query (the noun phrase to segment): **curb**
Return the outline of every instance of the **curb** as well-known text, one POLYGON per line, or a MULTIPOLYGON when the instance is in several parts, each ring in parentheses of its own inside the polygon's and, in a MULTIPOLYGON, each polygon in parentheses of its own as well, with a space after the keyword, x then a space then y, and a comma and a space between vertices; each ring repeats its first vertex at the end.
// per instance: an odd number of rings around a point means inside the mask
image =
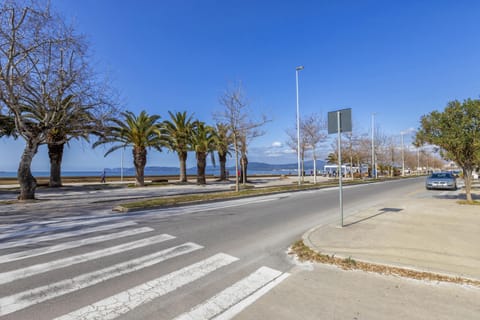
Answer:
MULTIPOLYGON (((330 254, 334 257, 340 259, 351 259, 367 266, 384 268, 386 270, 394 270, 394 272, 381 272, 365 270, 361 268, 353 268, 350 270, 357 270, 387 275, 394 275, 410 279, 434 281, 447 283, 464 284, 476 287, 480 287, 480 279, 464 277, 454 274, 434 272, 413 267, 401 265, 397 265, 373 261, 358 259, 351 256, 347 257, 342 255, 330 254), (420 277, 408 276, 402 275, 402 271, 408 274, 415 274, 420 277)), ((329 255, 329 253, 323 253, 318 250, 309 239, 311 233, 312 234, 324 225, 319 225, 313 228, 312 228, 303 234, 302 239, 303 244, 309 249, 319 255, 329 255)), ((328 263, 313 261, 315 263, 327 264, 339 266, 334 263, 328 263)))

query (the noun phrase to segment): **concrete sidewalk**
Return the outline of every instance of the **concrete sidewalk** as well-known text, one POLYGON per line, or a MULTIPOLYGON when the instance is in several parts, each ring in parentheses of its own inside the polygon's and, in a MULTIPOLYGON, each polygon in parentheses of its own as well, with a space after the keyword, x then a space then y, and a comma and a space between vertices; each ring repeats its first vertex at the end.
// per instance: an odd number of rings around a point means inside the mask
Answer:
MULTIPOLYGON (((373 207, 345 219, 345 228, 340 228, 337 224, 321 226, 311 230, 304 235, 304 242, 310 247, 320 253, 383 265, 388 265, 428 272, 480 280, 480 206, 457 205, 457 197, 462 197, 462 191, 457 192, 427 191, 419 189, 398 200, 373 207)), ((480 288, 476 287, 430 281, 423 281, 356 270, 347 272, 333 265, 314 263, 294 267, 287 279, 239 315, 235 320, 264 319, 289 320, 346 319, 393 320, 416 319, 420 320, 459 319, 480 320, 480 288)))
POLYGON ((333 225, 321 226, 312 230, 304 235, 304 242, 315 251, 325 254, 378 264, 394 266, 428 272, 462 277, 480 280, 480 206, 459 205, 455 195, 450 192, 426 191, 417 191, 394 202, 385 203, 349 217, 345 219, 343 228, 333 225))

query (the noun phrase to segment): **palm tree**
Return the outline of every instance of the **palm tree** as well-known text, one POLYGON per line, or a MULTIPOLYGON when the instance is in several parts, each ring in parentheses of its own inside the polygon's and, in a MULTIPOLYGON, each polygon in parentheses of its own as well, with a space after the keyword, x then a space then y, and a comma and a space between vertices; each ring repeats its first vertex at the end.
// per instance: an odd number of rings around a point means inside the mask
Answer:
POLYGON ((231 132, 228 125, 223 123, 217 123, 215 128, 216 134, 216 150, 218 154, 219 158, 220 166, 220 176, 218 180, 223 181, 227 180, 226 167, 227 155, 229 155, 232 148, 233 140, 231 132))
POLYGON ((330 164, 334 164, 338 163, 338 157, 336 153, 332 152, 333 153, 329 153, 326 159, 327 163, 330 164))
POLYGON ((209 153, 212 155, 212 158, 214 161, 213 152, 216 148, 216 143, 217 139, 216 134, 214 128, 207 125, 203 122, 199 121, 194 121, 193 128, 191 138, 191 144, 196 154, 197 164, 197 184, 206 184, 205 170, 206 166, 206 158, 209 153))
POLYGON ((90 134, 98 134, 102 127, 101 115, 95 113, 94 105, 84 106, 75 95, 71 94, 63 98, 59 95, 54 98, 47 97, 45 106, 42 108, 36 106, 33 100, 23 105, 24 119, 25 123, 33 127, 48 118, 50 124, 45 131, 44 143, 48 145, 48 152, 50 163, 50 172, 49 187, 62 187, 61 172, 61 166, 63 158, 64 147, 71 139, 84 139, 88 141, 90 134))
POLYGON ((167 145, 170 150, 176 152, 178 156, 180 164, 180 182, 185 183, 187 182, 186 167, 186 162, 188 153, 191 149, 192 116, 187 116, 187 112, 181 112, 173 113, 169 111, 170 119, 163 122, 163 128, 165 132, 167 145))
POLYGON ((107 133, 94 143, 93 147, 107 143, 120 143, 111 147, 105 154, 105 156, 118 149, 132 146, 132 151, 136 173, 136 177, 135 186, 144 186, 144 170, 147 160, 147 148, 153 148, 159 151, 164 144, 164 139, 161 133, 161 124, 157 122, 161 117, 158 115, 148 115, 145 110, 141 112, 138 117, 129 111, 120 113, 125 120, 111 119, 116 125, 109 128, 107 133))
MULTIPOLYGON (((53 113, 58 118, 57 124, 48 130, 46 138, 50 163, 50 172, 49 187, 62 187, 61 172, 61 166, 63 158, 64 147, 66 143, 73 139, 83 139, 89 142, 89 135, 98 131, 102 126, 101 121, 93 113, 93 107, 78 107, 78 103, 73 95, 69 95, 57 102, 50 100, 51 108, 55 108, 61 112, 53 113)), ((36 117, 44 115, 40 114, 36 117)))

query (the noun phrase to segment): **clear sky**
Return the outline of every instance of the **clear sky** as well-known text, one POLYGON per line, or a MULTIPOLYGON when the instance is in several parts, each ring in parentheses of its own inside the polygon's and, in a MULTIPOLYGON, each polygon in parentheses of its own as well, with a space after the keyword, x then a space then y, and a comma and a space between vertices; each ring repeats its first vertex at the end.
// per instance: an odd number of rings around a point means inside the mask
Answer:
MULTIPOLYGON (((241 81, 253 112, 266 114, 272 121, 264 127, 266 134, 254 140, 249 150, 249 160, 273 163, 296 163, 296 155, 285 146, 286 138, 285 129, 294 127, 296 110, 295 85, 295 67, 302 64, 306 68, 300 72, 300 114, 318 113, 326 116, 327 112, 343 108, 352 108, 353 124, 357 132, 370 132, 371 113, 376 113, 375 123, 384 133, 401 137, 399 132, 418 127, 420 116, 436 109, 442 110, 450 99, 479 98, 480 88, 480 1, 380 1, 357 0, 347 1, 285 1, 135 0, 52 0, 53 7, 76 26, 77 30, 87 36, 92 50, 92 65, 101 73, 108 74, 114 87, 120 92, 125 109, 138 113, 142 109, 166 119, 168 111, 187 111, 199 119, 212 124, 212 113, 221 109, 217 99, 230 83, 241 81)), ((65 152, 63 170, 96 170, 120 166, 120 151, 103 158, 104 149, 91 150, 89 144, 73 142, 65 152)), ((0 139, 0 170, 16 170, 25 141, 0 139)), ((147 166, 179 166, 176 155, 165 151, 161 153, 152 150, 149 154, 147 166)), ((46 148, 41 148, 33 163, 32 170, 49 170, 46 148)), ((133 166, 129 150, 125 157, 125 166, 133 166)), ((188 166, 195 166, 193 154, 188 161, 188 166)))

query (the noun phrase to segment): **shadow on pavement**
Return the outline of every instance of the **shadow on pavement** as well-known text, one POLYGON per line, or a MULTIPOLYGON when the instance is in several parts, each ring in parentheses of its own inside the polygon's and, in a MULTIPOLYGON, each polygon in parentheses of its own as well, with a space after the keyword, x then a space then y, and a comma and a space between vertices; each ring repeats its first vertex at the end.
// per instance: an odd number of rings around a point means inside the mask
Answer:
POLYGON ((403 210, 404 209, 398 208, 381 208, 383 209, 379 209, 379 212, 375 214, 361 219, 357 221, 352 222, 344 225, 346 227, 350 226, 366 221, 374 218, 389 212, 399 212, 403 210))
MULTIPOLYGON (((463 191, 462 193, 454 194, 450 194, 434 195, 433 198, 439 199, 458 200, 466 200, 466 195, 463 191)), ((473 200, 480 200, 480 194, 478 194, 472 193, 471 195, 473 200)))

